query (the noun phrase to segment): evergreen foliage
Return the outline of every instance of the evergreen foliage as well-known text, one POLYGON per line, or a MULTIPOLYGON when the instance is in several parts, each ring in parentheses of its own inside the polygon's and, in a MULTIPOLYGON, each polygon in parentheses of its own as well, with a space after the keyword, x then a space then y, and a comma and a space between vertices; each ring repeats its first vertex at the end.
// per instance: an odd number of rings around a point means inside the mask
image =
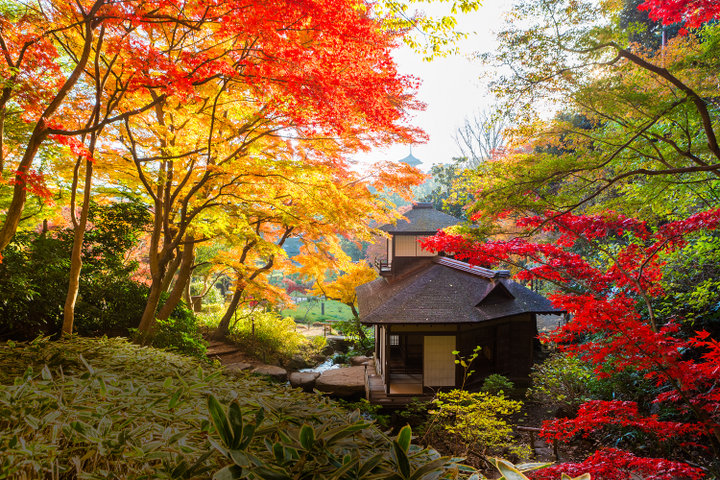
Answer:
MULTIPOLYGON (((131 279, 138 262, 126 260, 126 251, 134 245, 148 220, 148 214, 143 206, 132 202, 123 202, 103 206, 92 204, 89 218, 91 225, 86 234, 81 290, 76 309, 76 331, 83 335, 128 334, 129 329, 137 326, 145 304, 147 288, 131 279)), ((59 333, 63 317, 63 306, 67 292, 70 252, 73 241, 72 228, 41 227, 40 231, 20 232, 4 252, 0 268, 0 338, 31 339, 39 335, 53 335, 59 333)))
POLYGON ((250 461, 256 468, 251 478, 273 479, 272 473, 293 472, 309 479, 382 479, 427 480, 438 477, 449 462, 437 454, 411 445, 409 428, 393 440, 359 417, 359 413, 349 413, 318 397, 270 384, 255 376, 230 377, 213 366, 171 353, 130 344, 122 339, 72 337, 54 342, 42 338, 29 343, 8 343, 0 346, 0 443, 0 478, 21 480, 35 478, 119 478, 200 479, 218 471, 216 478, 243 478, 230 476, 236 469, 223 469, 230 459, 238 466, 250 461), (294 461, 295 453, 306 461, 294 461), (228 414, 222 405, 230 405, 228 414))

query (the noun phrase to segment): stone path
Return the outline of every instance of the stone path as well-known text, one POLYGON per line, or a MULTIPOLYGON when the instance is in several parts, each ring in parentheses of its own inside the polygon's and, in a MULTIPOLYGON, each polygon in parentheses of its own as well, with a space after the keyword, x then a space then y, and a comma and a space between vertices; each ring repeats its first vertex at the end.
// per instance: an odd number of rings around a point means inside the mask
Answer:
POLYGON ((235 345, 221 341, 211 341, 207 350, 207 358, 216 359, 231 373, 248 371, 267 376, 276 381, 284 382, 289 379, 292 386, 301 388, 308 392, 316 388, 320 391, 341 397, 359 397, 364 396, 365 390, 364 374, 365 368, 362 364, 370 359, 366 357, 353 357, 352 362, 354 366, 329 370, 321 374, 314 372, 296 372, 288 376, 288 372, 283 368, 272 365, 266 365, 242 352, 240 348, 235 345))
POLYGON ((530 443, 536 457, 540 461, 558 461, 558 454, 557 445, 554 443, 548 443, 538 436, 541 430, 539 427, 515 426, 517 431, 529 434, 530 439, 530 443))
POLYGON ((229 372, 239 372, 249 370, 255 373, 268 376, 275 380, 283 382, 287 380, 287 371, 278 366, 266 365, 242 352, 240 348, 235 345, 221 341, 210 341, 206 354, 209 359, 217 359, 225 368, 229 372))
POLYGON ((242 352, 238 346, 222 341, 214 341, 214 340, 209 343, 206 354, 208 358, 219 360, 221 364, 225 365, 238 362, 255 363, 255 364, 259 363, 242 352))

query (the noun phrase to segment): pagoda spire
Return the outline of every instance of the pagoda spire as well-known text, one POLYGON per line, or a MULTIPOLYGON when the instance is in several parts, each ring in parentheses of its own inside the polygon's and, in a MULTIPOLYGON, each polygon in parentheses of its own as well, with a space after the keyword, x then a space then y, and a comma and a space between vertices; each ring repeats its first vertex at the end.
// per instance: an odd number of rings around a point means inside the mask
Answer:
POLYGON ((410 151, 408 156, 404 158, 399 161, 400 163, 404 163, 412 167, 417 167, 423 163, 423 162, 414 156, 412 152, 412 145, 410 145, 410 151))

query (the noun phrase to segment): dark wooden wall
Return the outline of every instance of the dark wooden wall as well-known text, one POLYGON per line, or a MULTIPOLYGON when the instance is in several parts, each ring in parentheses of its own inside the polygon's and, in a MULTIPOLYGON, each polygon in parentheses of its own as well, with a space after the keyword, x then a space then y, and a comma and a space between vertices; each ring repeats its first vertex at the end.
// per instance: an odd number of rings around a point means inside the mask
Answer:
POLYGON ((534 314, 525 314, 485 323, 481 326, 467 325, 461 326, 458 339, 460 354, 465 357, 469 356, 477 345, 483 347, 477 360, 473 363, 472 368, 476 373, 470 379, 472 383, 481 382, 483 378, 491 374, 496 373, 506 376, 518 384, 523 385, 527 383, 533 360, 533 345, 537 332, 534 314))

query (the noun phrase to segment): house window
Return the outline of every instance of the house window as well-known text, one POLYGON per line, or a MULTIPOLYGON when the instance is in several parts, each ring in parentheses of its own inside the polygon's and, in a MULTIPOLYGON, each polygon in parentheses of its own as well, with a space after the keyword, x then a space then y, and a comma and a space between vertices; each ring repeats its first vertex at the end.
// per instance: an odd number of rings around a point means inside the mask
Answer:
POLYGON ((390 335, 389 338, 389 345, 392 346, 399 346, 400 342, 400 336, 398 335, 390 335))

